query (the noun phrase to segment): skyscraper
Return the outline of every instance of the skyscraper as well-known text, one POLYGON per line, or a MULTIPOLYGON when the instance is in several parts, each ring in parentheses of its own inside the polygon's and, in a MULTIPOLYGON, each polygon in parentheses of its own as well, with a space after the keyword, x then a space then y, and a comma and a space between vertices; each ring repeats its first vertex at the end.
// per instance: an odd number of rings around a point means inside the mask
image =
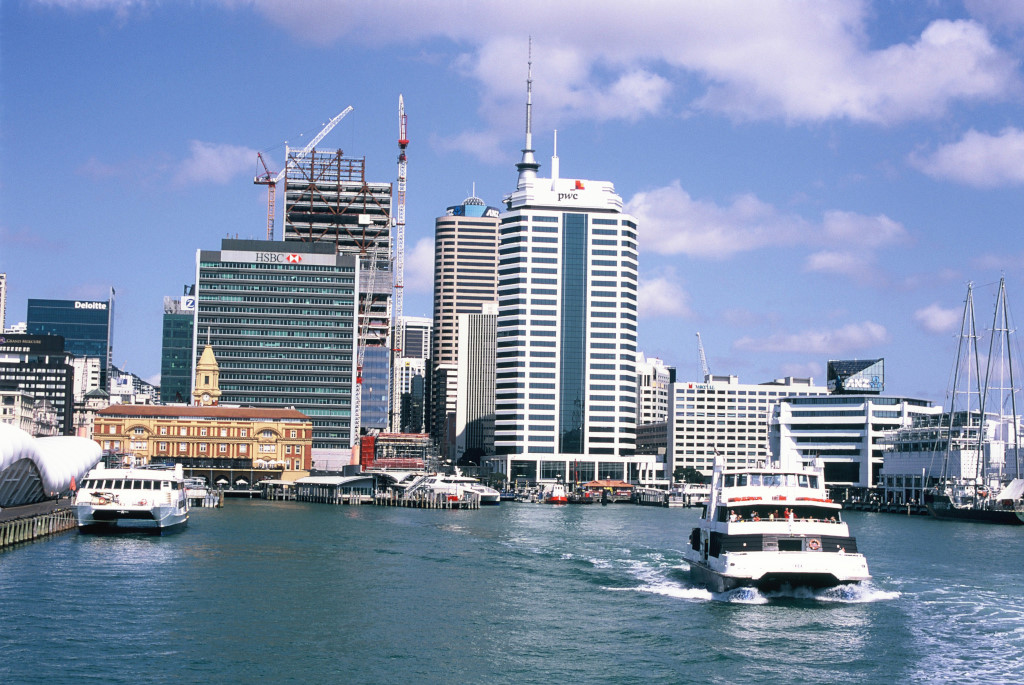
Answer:
POLYGON ((510 478, 546 481, 603 478, 640 480, 640 463, 649 459, 635 455, 637 404, 636 386, 638 257, 636 219, 622 212, 622 201, 611 182, 560 177, 556 146, 550 178, 538 178, 531 133, 532 81, 528 77, 526 135, 516 191, 505 198, 506 211, 501 214, 501 240, 499 248, 495 442, 497 467, 510 478))
POLYGON ((401 326, 396 325, 395 339, 399 341, 394 350, 394 359, 392 367, 391 431, 423 433, 425 399, 424 395, 428 361, 430 352, 430 337, 432 326, 432 319, 425 317, 402 317, 401 326), (408 426, 415 426, 415 430, 410 430, 408 426))
POLYGON ((433 327, 431 339, 431 435, 441 446, 442 454, 453 457, 454 437, 448 430, 453 421, 456 409, 458 348, 457 343, 458 315, 480 313, 482 304, 493 302, 497 295, 499 209, 488 206, 479 197, 471 196, 458 205, 448 207, 445 215, 435 220, 435 245, 433 327))
POLYGON ((456 462, 479 466, 484 458, 494 455, 495 369, 496 319, 497 311, 496 303, 485 303, 480 313, 468 314, 459 314, 457 381, 458 393, 456 405, 456 445, 455 456, 456 462))
POLYGON ((27 310, 27 333, 38 335, 58 335, 64 337, 64 351, 79 357, 98 357, 101 364, 101 383, 106 387, 108 369, 112 363, 112 336, 114 305, 114 292, 112 288, 110 300, 100 301, 29 299, 27 310))
POLYGON ((193 367, 192 344, 194 333, 195 299, 194 294, 180 297, 165 297, 162 336, 160 398, 163 403, 189 403, 193 367))
POLYGON ((352 393, 355 386, 356 292, 358 280, 358 259, 353 255, 338 255, 331 244, 225 239, 219 251, 200 250, 197 254, 197 309, 192 358, 197 361, 208 340, 219 366, 219 403, 271 408, 295 408, 313 419, 313 451, 330 458, 348 453, 359 432, 352 425, 352 393))

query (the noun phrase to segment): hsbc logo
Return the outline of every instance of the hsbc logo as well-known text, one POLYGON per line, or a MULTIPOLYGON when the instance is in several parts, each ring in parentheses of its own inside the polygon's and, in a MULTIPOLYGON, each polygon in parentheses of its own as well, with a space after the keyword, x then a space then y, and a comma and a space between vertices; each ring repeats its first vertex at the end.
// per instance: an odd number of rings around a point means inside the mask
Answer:
POLYGON ((289 254, 286 258, 286 262, 291 263, 299 263, 302 261, 302 257, 298 254, 289 254))

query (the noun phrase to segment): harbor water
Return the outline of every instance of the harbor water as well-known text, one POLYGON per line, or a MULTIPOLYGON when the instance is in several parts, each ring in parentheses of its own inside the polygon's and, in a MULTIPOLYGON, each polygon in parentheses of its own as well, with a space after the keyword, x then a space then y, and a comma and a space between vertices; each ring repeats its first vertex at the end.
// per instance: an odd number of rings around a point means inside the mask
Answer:
POLYGON ((360 682, 365 683, 481 682, 498 683, 568 682, 646 683, 857 682, 872 683, 1019 682, 1024 651, 1024 529, 883 514, 846 513, 874 577, 870 585, 767 596, 747 589, 717 596, 690 584, 681 552, 698 511, 631 506, 554 506, 508 503, 474 512, 231 500, 224 509, 193 509, 188 530, 169 537, 61 535, 0 553, 0 683, 360 682))

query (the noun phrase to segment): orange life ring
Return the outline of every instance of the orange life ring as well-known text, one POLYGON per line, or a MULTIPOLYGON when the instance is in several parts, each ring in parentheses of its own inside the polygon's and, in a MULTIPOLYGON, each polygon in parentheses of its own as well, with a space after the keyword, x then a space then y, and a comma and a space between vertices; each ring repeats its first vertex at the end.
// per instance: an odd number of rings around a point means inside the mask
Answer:
POLYGON ((808 542, 808 549, 813 550, 811 551, 816 551, 820 549, 820 541, 817 539, 810 539, 808 542))

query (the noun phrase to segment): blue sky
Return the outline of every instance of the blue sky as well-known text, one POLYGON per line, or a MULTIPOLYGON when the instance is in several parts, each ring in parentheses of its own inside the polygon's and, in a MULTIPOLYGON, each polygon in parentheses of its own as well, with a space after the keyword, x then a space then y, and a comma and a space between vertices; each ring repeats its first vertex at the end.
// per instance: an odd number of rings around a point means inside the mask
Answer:
POLYGON ((828 358, 886 358, 887 392, 942 400, 949 381, 966 282, 975 281, 979 329, 988 326, 996 282, 1005 273, 1011 305, 1024 295, 1024 116, 1024 4, 988 1, 907 3, 822 0, 815 2, 519 2, 195 0, 8 0, 0 5, 0 269, 9 275, 8 325, 24 319, 27 298, 103 298, 111 285, 117 290, 114 362, 150 380, 159 376, 162 300, 193 281, 195 249, 217 249, 223 236, 265 237, 266 189, 252 184, 258 150, 282 165, 285 145, 300 146, 348 104, 355 108, 320 145, 366 158, 370 181, 396 178, 397 96, 403 93, 410 125, 405 313, 430 316, 433 220, 472 191, 494 206, 514 188, 522 138, 528 35, 533 37, 534 143, 546 176, 556 128, 562 176, 611 181, 641 225, 641 349, 678 367, 682 379, 699 378, 695 332, 701 331, 711 370, 753 383, 787 375, 823 377, 828 358))

